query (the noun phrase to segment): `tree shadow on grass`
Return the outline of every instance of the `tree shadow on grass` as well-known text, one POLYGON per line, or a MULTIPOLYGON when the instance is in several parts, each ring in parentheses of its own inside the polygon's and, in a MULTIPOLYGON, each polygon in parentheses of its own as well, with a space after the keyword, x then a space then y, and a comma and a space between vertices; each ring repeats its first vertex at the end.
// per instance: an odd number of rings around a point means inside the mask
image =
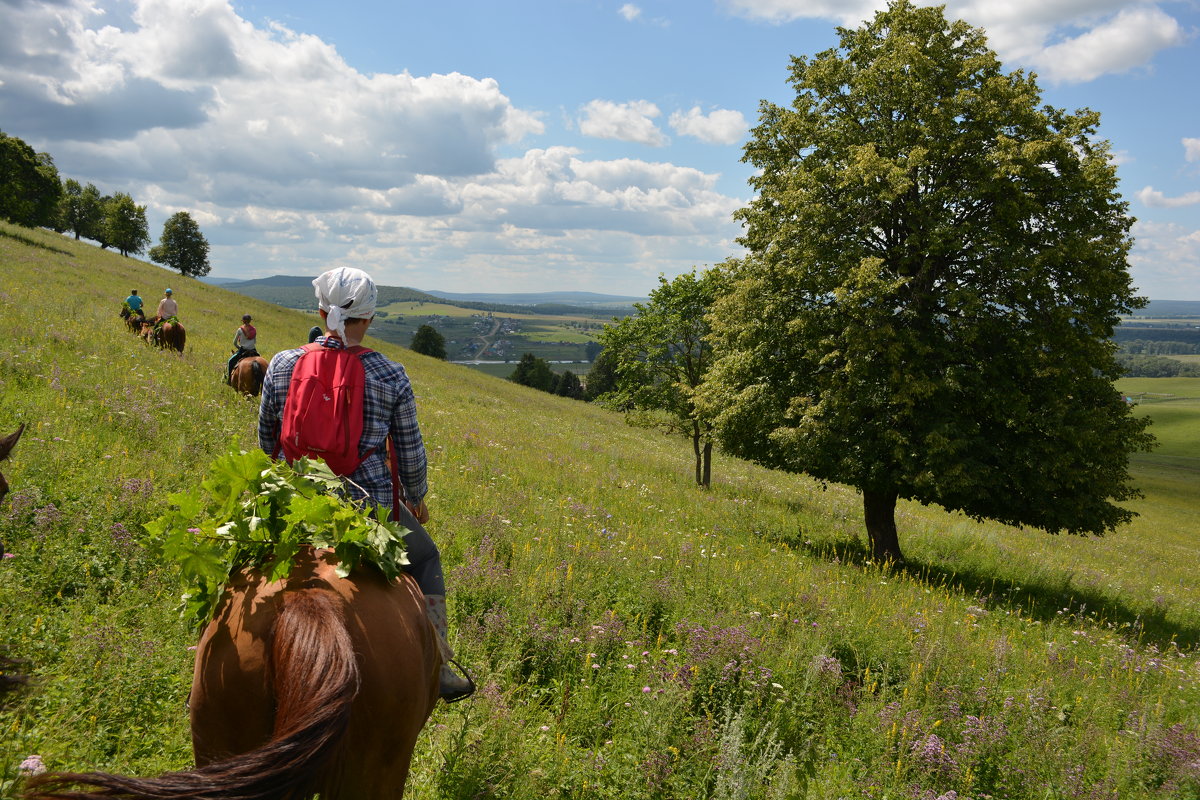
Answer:
MULTIPOLYGON (((1190 624, 1167 619, 1168 608, 1149 605, 1139 607, 1088 588, 1072 584, 1072 573, 1064 573, 1051 580, 1042 577, 1020 582, 970 568, 953 568, 916 559, 910 559, 887 568, 930 587, 945 588, 986 601, 990 607, 1018 611, 1027 618, 1047 622, 1065 617, 1084 618, 1093 623, 1108 623, 1127 630, 1140 641, 1165 649, 1175 645, 1184 650, 1200 647, 1200 623, 1190 624)), ((807 541, 801 536, 776 537, 790 545, 819 559, 865 567, 873 561, 868 545, 858 539, 845 539, 835 542, 815 543, 807 541)))
POLYGON ((66 255, 72 255, 69 251, 52 246, 21 234, 0 229, 0 236, 10 238, 29 246, 46 250, 57 254, 66 255))

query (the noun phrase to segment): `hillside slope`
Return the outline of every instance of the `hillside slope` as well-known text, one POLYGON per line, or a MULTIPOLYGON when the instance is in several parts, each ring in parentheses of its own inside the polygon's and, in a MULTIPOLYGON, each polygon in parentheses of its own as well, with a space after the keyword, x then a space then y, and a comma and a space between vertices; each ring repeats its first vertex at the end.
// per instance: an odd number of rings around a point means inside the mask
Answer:
MULTIPOLYGON (((814 797, 959 797, 1196 796, 1200 753, 1200 591, 1193 578, 1198 546, 1189 508, 1158 517, 1150 496, 1138 524, 1102 540, 1044 536, 905 504, 897 518, 911 564, 899 570, 866 562, 860 544, 860 505, 855 492, 717 457, 712 492, 695 489, 687 443, 628 426, 616 414, 507 383, 379 342, 368 342, 406 365, 414 381, 431 464, 431 529, 447 564, 456 645, 483 688, 473 701, 438 710, 422 736, 409 785, 415 798, 814 797)), ((313 318, 48 233, 0 226, 0 435, 25 421, 30 427, 4 471, 13 489, 0 512, 0 537, 15 556, 0 563, 0 647, 27 661, 36 685, 0 713, 0 798, 13 797, 17 763, 36 752, 53 768, 156 772, 189 764, 185 703, 193 638, 174 614, 180 590, 140 528, 230 446, 253 447, 256 406, 220 383, 240 314, 253 313, 265 355, 303 341, 313 318), (176 293, 189 341, 183 356, 150 349, 123 329, 116 310, 134 286, 153 302, 168 284, 176 293)))

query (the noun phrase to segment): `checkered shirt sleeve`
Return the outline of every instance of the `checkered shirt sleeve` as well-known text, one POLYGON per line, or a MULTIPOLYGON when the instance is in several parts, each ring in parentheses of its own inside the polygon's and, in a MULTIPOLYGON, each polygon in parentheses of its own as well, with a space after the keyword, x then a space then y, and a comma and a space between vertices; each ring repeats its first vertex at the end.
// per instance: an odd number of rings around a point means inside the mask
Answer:
MULTIPOLYGON (((386 447, 389 431, 398 457, 400 479, 404 497, 413 502, 419 502, 428 491, 426 453, 417 419, 415 396, 404 367, 376 351, 361 356, 365 374, 364 407, 364 428, 359 447, 360 455, 372 451, 349 479, 364 488, 372 499, 389 508, 392 504, 391 476, 386 447)), ((293 368, 304 350, 300 348, 277 353, 271 360, 262 387, 258 426, 259 444, 268 455, 278 458, 283 409, 293 368)), ((321 338, 317 341, 325 346, 339 346, 336 340, 321 338)))

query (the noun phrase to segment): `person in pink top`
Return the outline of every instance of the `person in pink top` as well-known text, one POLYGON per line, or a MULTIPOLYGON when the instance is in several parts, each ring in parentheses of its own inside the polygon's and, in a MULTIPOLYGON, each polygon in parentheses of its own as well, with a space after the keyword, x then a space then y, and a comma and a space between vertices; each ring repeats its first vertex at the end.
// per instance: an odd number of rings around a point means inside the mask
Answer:
POLYGON ((178 315, 178 307, 177 303, 173 298, 171 288, 165 289, 165 295, 160 301, 157 308, 157 316, 160 321, 165 320, 178 315))

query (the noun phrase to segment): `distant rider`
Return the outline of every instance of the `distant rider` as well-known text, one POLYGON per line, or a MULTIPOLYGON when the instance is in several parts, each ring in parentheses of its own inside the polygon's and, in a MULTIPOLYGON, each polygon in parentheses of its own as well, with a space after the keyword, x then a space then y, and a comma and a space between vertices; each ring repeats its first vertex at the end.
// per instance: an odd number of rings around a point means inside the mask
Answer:
POLYGON ((258 356, 256 348, 256 328, 251 324, 252 318, 249 313, 242 316, 242 325, 236 329, 233 342, 235 350, 227 363, 225 374, 225 383, 229 382, 232 370, 242 358, 258 356))
POLYGON ((156 314, 159 326, 164 321, 170 318, 178 316, 178 307, 177 303, 173 298, 173 294, 171 288, 166 288, 164 296, 160 301, 157 308, 156 314))
POLYGON ((138 289, 132 289, 130 295, 124 300, 125 306, 129 313, 121 316, 141 316, 143 307, 143 299, 138 294, 138 289))

